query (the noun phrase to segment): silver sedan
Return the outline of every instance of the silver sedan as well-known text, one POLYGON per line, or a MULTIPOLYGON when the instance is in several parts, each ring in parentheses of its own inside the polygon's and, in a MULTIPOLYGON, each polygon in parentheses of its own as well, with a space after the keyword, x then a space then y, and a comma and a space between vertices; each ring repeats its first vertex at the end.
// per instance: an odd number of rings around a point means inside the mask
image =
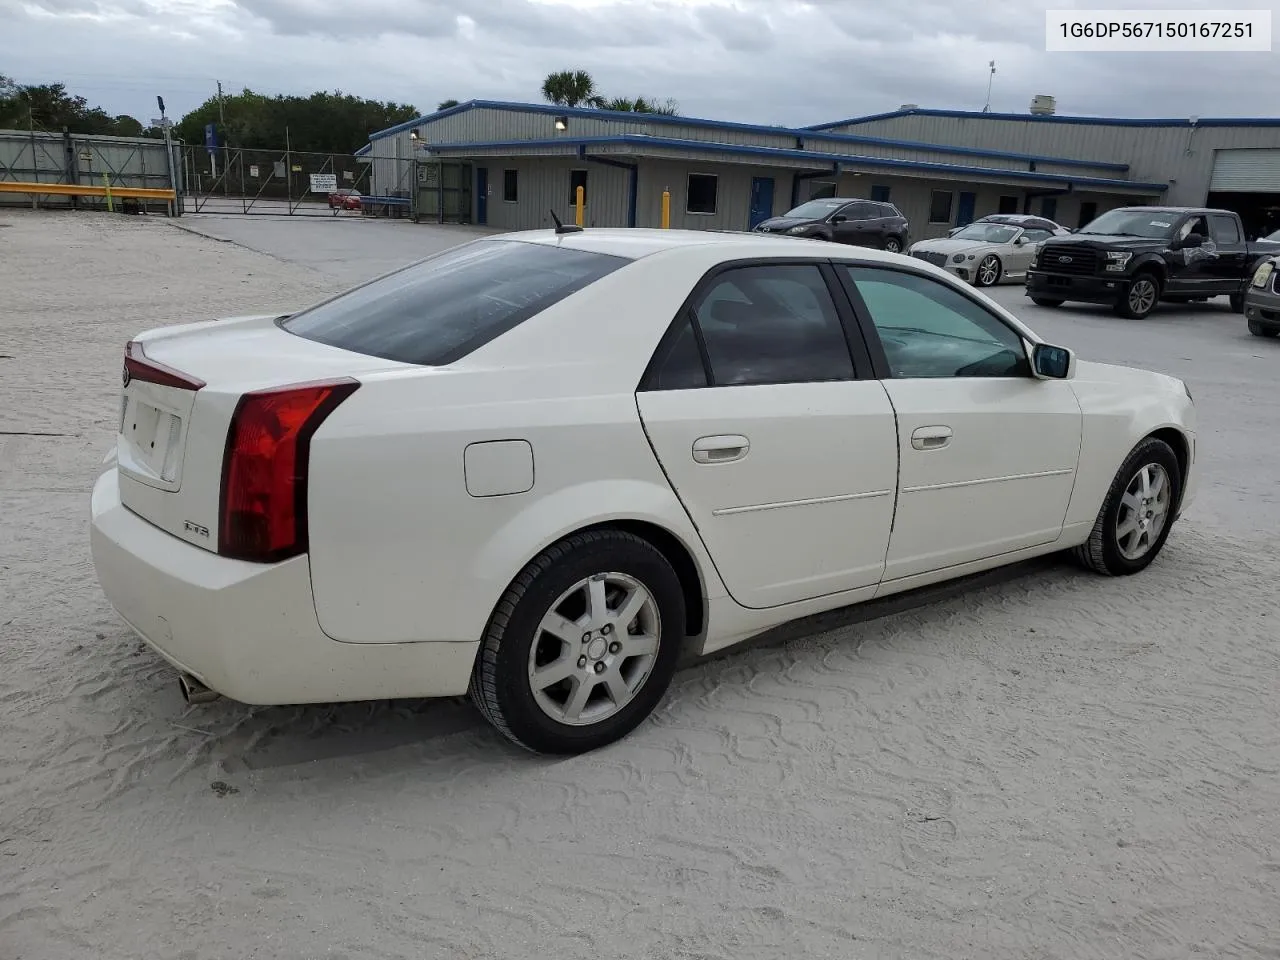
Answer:
POLYGON ((930 262, 979 287, 991 286, 1003 281, 1022 281, 1041 244, 1055 233, 1042 227, 990 221, 976 221, 947 237, 917 242, 907 251, 910 255, 930 262))

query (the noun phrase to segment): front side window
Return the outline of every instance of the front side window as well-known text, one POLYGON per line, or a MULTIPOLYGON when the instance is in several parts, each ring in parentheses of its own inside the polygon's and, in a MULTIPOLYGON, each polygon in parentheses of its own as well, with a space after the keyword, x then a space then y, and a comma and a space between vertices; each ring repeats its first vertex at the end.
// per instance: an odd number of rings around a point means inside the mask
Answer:
POLYGON ((488 239, 468 243, 365 284, 279 322, 282 329, 298 336, 354 352, 405 363, 436 366, 451 363, 631 261, 624 258, 540 244, 488 239))
POLYGON ((854 370, 840 318, 819 266, 807 264, 738 267, 720 274, 693 307, 704 342, 715 386, 779 383, 815 382, 853 379, 854 370))
POLYGON ((952 223, 952 207, 953 195, 950 191, 933 190, 931 196, 929 223, 952 223))
POLYGON ((972 240, 982 242, 996 244, 1005 244, 1011 242, 1020 231, 1020 227, 987 221, 978 221, 967 226, 958 232, 952 235, 952 239, 972 240))
POLYGON ((849 266, 845 268, 881 341, 892 378, 998 377, 1025 377, 1032 373, 1021 336, 989 312, 947 284, 918 274, 871 267, 849 266))
POLYGON ((688 174, 686 212, 690 214, 712 215, 716 213, 717 207, 717 199, 718 177, 714 175, 702 174, 688 174))

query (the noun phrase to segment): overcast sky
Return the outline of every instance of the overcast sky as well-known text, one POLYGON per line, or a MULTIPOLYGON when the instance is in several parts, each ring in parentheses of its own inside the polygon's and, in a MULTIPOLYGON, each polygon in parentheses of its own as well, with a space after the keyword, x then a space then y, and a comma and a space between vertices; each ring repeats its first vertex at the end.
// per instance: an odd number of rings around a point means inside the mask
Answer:
MULTIPOLYGON (((996 60, 992 109, 1024 112, 1034 93, 1055 94, 1059 113, 1123 116, 1276 116, 1280 76, 1280 44, 1270 54, 1046 54, 1043 15, 1046 7, 1195 8, 1177 0, 1055 0, 613 0, 0 0, 0 72, 27 83, 59 81, 114 113, 129 113, 145 121, 155 115, 155 93, 163 94, 173 117, 205 100, 220 79, 227 91, 306 94, 319 88, 411 103, 428 112, 443 98, 538 101, 542 77, 553 69, 586 68, 606 95, 673 97, 687 116, 802 125, 887 110, 909 102, 943 108, 982 109, 986 94, 989 60, 996 60)), ((1232 8, 1274 8, 1277 0, 1229 0, 1232 8)))

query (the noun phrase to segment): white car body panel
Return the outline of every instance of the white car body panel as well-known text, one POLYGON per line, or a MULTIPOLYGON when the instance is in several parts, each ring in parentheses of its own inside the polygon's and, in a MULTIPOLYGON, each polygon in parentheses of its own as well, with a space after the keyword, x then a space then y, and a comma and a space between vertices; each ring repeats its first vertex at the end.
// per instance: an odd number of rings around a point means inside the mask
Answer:
MULTIPOLYGON (((91 547, 104 592, 132 627, 173 663, 224 695, 255 704, 463 694, 485 626, 503 592, 528 561, 571 532, 609 522, 662 533, 691 560, 704 613, 693 650, 711 652, 790 620, 1071 546, 1086 539, 1117 467, 1136 443, 1155 430, 1174 430, 1194 450, 1194 410, 1179 380, 1155 374, 1080 361, 1070 380, 878 380, 636 393, 651 355, 691 289, 710 268, 737 258, 831 259, 863 264, 890 263, 960 286, 944 269, 875 250, 751 234, 604 229, 560 236, 543 231, 506 237, 639 258, 444 368, 413 366, 325 346, 278 329, 271 317, 237 318, 152 331, 139 337, 150 357, 208 382, 197 394, 140 384, 126 392, 180 417, 178 474, 152 477, 137 442, 122 435, 93 491, 91 547), (215 554, 222 456, 230 417, 243 391, 339 376, 355 377, 362 385, 325 420, 310 442, 309 553, 275 564, 245 563, 215 554), (746 456, 721 463, 695 463, 693 443, 711 435, 749 438, 746 456), (951 443, 924 451, 911 445, 917 428, 948 426, 951 443)), ((1033 345, 1039 338, 994 301, 968 290, 1033 345)), ((1183 507, 1195 491, 1192 469, 1183 507)))
POLYGON ((937 253, 946 258, 942 269, 968 282, 972 282, 979 264, 990 255, 998 257, 1001 264, 1000 283, 1024 279, 1039 249, 1044 243, 1025 242, 1019 245, 1016 240, 1024 235, 1021 229, 1008 243, 995 243, 976 241, 971 239, 943 238, 921 241, 911 246, 909 253, 914 256, 919 253, 937 253), (956 263, 953 258, 958 255, 965 257, 962 262, 956 263))
POLYGON ((665 472, 702 535, 729 593, 745 607, 764 608, 878 584, 882 577, 897 485, 897 442, 893 407, 879 381, 857 381, 641 392, 637 398, 645 429, 665 472), (728 451, 740 437, 748 443, 739 459, 699 463, 692 454, 700 438, 725 437, 717 446, 728 451))

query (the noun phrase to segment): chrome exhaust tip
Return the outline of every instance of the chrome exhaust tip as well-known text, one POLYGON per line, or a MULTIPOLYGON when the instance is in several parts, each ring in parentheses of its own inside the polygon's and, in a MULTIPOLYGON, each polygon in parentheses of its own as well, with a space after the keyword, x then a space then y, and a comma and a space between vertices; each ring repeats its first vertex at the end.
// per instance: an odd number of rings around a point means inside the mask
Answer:
POLYGON ((219 699, 220 695, 206 686, 193 676, 182 672, 178 678, 179 687, 185 702, 193 705, 209 703, 219 699))

